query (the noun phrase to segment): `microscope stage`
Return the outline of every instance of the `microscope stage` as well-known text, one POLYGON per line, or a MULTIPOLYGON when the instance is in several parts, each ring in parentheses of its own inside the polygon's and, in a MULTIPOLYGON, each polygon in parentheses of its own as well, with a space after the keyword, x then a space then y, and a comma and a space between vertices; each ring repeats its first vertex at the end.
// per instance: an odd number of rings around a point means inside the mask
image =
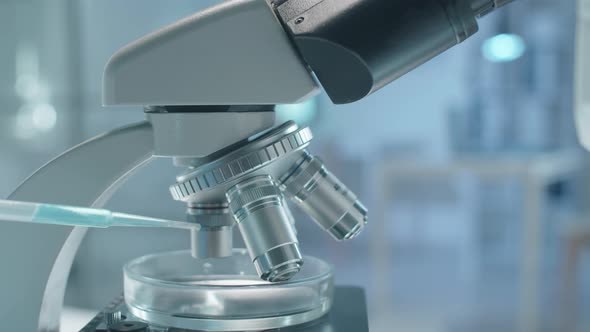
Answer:
MULTIPOLYGON (((353 287, 336 287, 333 306, 329 314, 315 321, 303 325, 264 331, 267 332, 369 332, 368 325, 366 301, 364 292, 361 288, 353 287)), ((198 332, 200 331, 173 328, 149 327, 143 323, 135 320, 128 313, 124 304, 119 300, 114 307, 112 306, 101 313, 79 332, 198 332), (104 313, 120 312, 125 319, 118 324, 112 324, 108 329, 106 321, 109 315, 104 313)))

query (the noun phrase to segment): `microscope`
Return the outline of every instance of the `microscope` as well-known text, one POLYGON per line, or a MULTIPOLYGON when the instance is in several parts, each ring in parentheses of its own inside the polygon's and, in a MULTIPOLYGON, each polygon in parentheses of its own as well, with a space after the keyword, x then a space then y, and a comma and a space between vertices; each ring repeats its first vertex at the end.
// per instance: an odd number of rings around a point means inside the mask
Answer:
MULTIPOLYGON (((476 20, 511 0, 228 0, 173 24, 128 45, 111 58, 104 72, 103 99, 105 106, 141 106, 144 110, 147 121, 109 132, 72 148, 34 173, 9 198, 15 200, 101 208, 123 182, 154 158, 168 158, 180 172, 169 188, 172 199, 185 203, 187 219, 191 224, 191 250, 145 256, 129 263, 124 270, 125 292, 81 331, 171 331, 257 331, 277 329, 288 331, 368 331, 364 293, 359 289, 334 287, 331 266, 319 259, 302 255, 288 201, 298 206, 336 240, 353 240, 367 224, 367 208, 318 158, 307 151, 313 137, 311 130, 291 122, 275 125, 274 105, 300 103, 320 93, 320 85, 335 104, 353 103, 367 96, 474 34, 478 28, 476 20), (247 248, 233 248, 233 227, 237 227, 247 248)), ((0 229, 3 272, 1 315, 13 331, 59 331, 59 322, 68 275, 75 255, 87 228, 38 225, 6 224, 0 229)))

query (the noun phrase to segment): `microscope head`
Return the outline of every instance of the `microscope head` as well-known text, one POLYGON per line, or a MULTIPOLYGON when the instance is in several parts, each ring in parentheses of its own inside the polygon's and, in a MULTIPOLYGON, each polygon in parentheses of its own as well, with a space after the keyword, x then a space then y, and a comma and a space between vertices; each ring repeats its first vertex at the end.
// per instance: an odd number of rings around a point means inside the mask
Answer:
POLYGON ((274 12, 265 0, 234 0, 225 2, 168 26, 127 46, 115 54, 106 66, 103 82, 103 105, 108 106, 131 105, 144 106, 175 106, 270 105, 294 103, 300 102, 319 93, 319 88, 311 73, 297 52, 274 12))
POLYGON ((310 130, 290 122, 274 127, 274 105, 298 103, 318 94, 320 83, 335 104, 356 102, 376 91, 442 52, 466 39, 477 31, 477 18, 510 1, 506 0, 424 0, 420 1, 346 0, 230 0, 182 20, 131 44, 114 55, 105 69, 103 101, 105 105, 143 105, 154 130, 155 156, 172 158, 176 165, 188 168, 170 189, 174 199, 187 203, 188 218, 198 226, 192 233, 193 256, 201 258, 224 257, 232 253, 232 226, 237 224, 259 274, 264 280, 279 281, 288 279, 299 271, 303 263, 293 222, 284 195, 298 205, 336 240, 353 239, 367 223, 367 210, 339 179, 327 170, 321 161, 306 151, 312 137, 310 130))
POLYGON ((230 0, 196 14, 136 41, 115 54, 106 66, 103 87, 103 103, 108 106, 125 105, 157 106, 188 105, 270 105, 298 103, 320 92, 315 76, 334 103, 339 104, 355 102, 367 96, 474 34, 478 29, 476 18, 483 16, 513 0, 425 0, 417 1, 395 0, 386 1, 378 0, 230 0))

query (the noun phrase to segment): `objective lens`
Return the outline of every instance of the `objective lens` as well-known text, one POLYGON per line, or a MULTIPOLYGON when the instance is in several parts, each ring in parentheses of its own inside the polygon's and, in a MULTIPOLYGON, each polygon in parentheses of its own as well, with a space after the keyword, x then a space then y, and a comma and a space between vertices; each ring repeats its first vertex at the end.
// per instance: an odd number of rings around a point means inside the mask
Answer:
POLYGON ((228 257, 232 255, 233 244, 232 227, 228 226, 222 227, 202 227, 199 229, 191 229, 191 253, 193 257, 198 259, 219 258, 228 257))
POLYGON ((261 279, 273 282, 286 281, 300 271, 303 261, 294 229, 292 225, 288 208, 281 193, 270 176, 257 176, 249 179, 236 185, 227 191, 226 196, 229 202, 229 206, 237 223, 247 248, 261 279))
POLYGON ((232 255, 233 243, 233 227, 235 223, 226 202, 225 204, 206 205, 200 204, 190 204, 187 213, 187 220, 198 226, 191 230, 191 253, 194 258, 202 259, 227 257, 232 255))
POLYGON ((352 239, 358 235, 367 222, 367 210, 357 198, 343 183, 327 170, 319 159, 310 155, 306 154, 293 170, 283 178, 281 188, 309 215, 325 230, 338 240, 352 239))

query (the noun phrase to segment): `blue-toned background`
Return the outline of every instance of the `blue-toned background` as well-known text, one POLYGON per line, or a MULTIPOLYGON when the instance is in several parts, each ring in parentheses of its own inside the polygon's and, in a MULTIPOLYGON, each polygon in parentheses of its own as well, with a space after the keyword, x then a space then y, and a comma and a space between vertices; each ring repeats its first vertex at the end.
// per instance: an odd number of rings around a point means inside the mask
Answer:
MULTIPOLYGON (((325 95, 305 104, 279 107, 279 119, 294 119, 311 127, 316 135, 312 149, 370 207, 370 224, 361 237, 351 243, 336 243, 296 210, 303 252, 327 259, 336 266, 338 283, 363 286, 367 291, 372 331, 434 332, 469 331, 588 331, 590 303, 590 258, 584 253, 590 237, 588 218, 587 154, 577 147, 573 121, 573 99, 575 0, 521 0, 482 20, 479 34, 361 102, 335 107, 325 95)), ((90 137, 122 125, 143 120, 140 108, 101 108, 101 71, 111 54, 136 38, 220 1, 156 0, 0 0, 0 196, 5 197, 29 174, 62 151, 90 137)), ((86 312, 97 311, 122 291, 122 264, 142 254, 189 247, 188 234, 180 230, 91 230, 73 267, 66 303, 71 309, 68 326, 86 312)), ((107 206, 113 210, 169 218, 184 219, 184 206, 171 200, 167 189, 179 171, 167 160, 159 160, 136 175, 107 206)))

